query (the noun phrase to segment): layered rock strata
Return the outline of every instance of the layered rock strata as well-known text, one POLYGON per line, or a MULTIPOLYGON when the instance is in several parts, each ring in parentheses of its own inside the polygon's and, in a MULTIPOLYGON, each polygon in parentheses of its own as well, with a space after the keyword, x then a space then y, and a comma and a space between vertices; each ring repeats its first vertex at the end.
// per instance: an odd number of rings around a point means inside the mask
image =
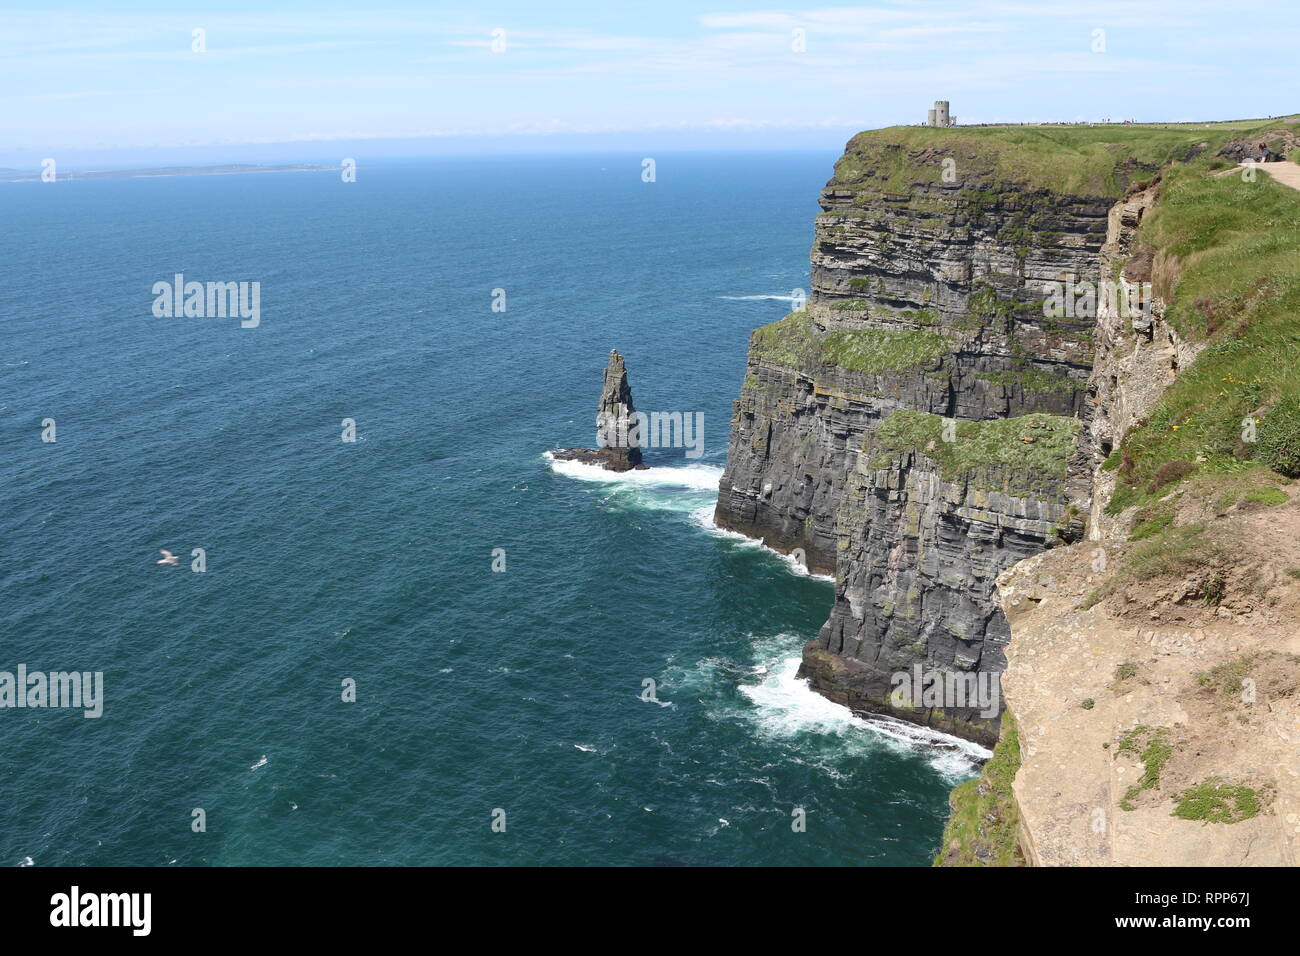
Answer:
MULTIPOLYGON (((1114 198, 1086 191, 1068 192, 1023 182, 950 132, 934 131, 939 146, 907 146, 883 131, 854 138, 822 195, 812 254, 812 293, 805 310, 754 332, 741 398, 735 403, 731 444, 716 511, 718 525, 763 539, 773 548, 801 554, 811 570, 837 575, 836 601, 829 620, 805 652, 804 673, 818 690, 862 711, 889 712, 987 742, 996 739, 997 719, 974 708, 899 706, 889 693, 894 676, 918 663, 936 671, 998 674, 1009 631, 994 592, 995 576, 1012 563, 1082 531, 1083 494, 1067 480, 1073 440, 1058 440, 1084 411, 1094 348, 1092 315, 1048 314, 1043 299, 1050 285, 1098 278, 1114 198), (922 443, 880 442, 881 427, 902 414, 922 414, 917 428, 936 432, 922 443), (1051 437, 1031 429, 964 432, 958 425, 1013 419, 1045 415, 1051 437), (940 433, 946 421, 956 431, 951 455, 940 433), (983 441, 987 455, 965 454, 983 441)), ((1110 178, 1151 174, 1149 169, 1122 166, 1117 157, 1110 178)))

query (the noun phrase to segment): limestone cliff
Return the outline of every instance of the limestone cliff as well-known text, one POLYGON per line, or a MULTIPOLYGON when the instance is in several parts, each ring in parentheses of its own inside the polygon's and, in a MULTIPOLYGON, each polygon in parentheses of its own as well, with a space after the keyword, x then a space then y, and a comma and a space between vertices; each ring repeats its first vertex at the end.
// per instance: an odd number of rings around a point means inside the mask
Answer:
MULTIPOLYGON (((837 574, 836 603, 819 639, 806 649, 804 672, 824 694, 865 711, 887 711, 987 742, 996 738, 997 719, 968 708, 900 708, 889 699, 890 676, 919 662, 934 669, 997 674, 1003 669, 1008 628, 993 593, 995 577, 1005 566, 1082 530, 1073 518, 1065 468, 1073 438, 1062 440, 1083 407, 1093 353, 1091 317, 1044 316, 1041 284, 1096 274, 1114 200, 1087 179, 1067 191, 1051 187, 959 130, 904 130, 860 134, 850 143, 822 197, 812 253, 813 285, 807 308, 754 333, 716 513, 717 524, 763 539, 779 551, 801 551, 810 569, 837 574), (980 428, 976 425, 1034 415, 1036 427, 980 428)), ((1149 170, 1116 154, 1102 177, 1112 191, 1149 170)))
MULTIPOLYGON (((1117 452, 1124 435, 1147 422, 1166 386, 1194 362, 1206 344, 1166 312, 1187 253, 1141 244, 1142 219, 1160 194, 1164 172, 1176 164, 1205 163, 1240 134, 1225 126, 891 129, 862 133, 850 142, 822 196, 811 257, 812 289, 806 307, 752 334, 745 382, 734 408, 730 448, 715 515, 718 525, 756 537, 836 578, 835 602, 817 640, 805 647, 803 671, 816 689, 863 712, 887 712, 992 744, 998 737, 999 717, 984 707, 926 704, 890 692, 899 675, 917 666, 942 674, 997 678, 1004 668, 1011 631, 997 591, 997 578, 1008 568, 1051 547, 1126 530, 1143 512, 1137 489, 1195 469, 1117 452), (1102 293, 1075 300, 1075 284, 1115 281, 1118 300, 1102 293), (1052 309, 1047 299, 1063 286, 1066 309, 1052 309), (1167 296, 1146 296, 1147 281, 1167 296)), ((1233 304, 1206 299, 1220 323, 1233 304)))

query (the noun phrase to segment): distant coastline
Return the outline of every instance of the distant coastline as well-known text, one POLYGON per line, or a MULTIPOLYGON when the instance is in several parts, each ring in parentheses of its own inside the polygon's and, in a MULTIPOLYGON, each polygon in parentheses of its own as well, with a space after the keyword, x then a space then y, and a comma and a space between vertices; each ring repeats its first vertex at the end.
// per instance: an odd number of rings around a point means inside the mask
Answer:
MULTIPOLYGON (((200 176, 333 170, 339 167, 311 164, 225 164, 209 166, 178 166, 91 170, 85 168, 58 172, 58 181, 98 179, 143 178, 186 176, 200 176)), ((0 169, 0 182, 42 182, 42 170, 0 169)))

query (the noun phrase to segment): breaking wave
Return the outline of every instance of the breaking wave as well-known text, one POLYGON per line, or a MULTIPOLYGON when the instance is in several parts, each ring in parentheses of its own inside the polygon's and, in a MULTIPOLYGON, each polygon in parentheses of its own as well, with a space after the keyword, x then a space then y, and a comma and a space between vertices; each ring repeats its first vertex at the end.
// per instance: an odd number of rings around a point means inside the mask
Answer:
POLYGON ((576 479, 607 484, 647 487, 662 487, 716 492, 724 469, 713 465, 695 464, 672 467, 650 467, 645 469, 622 472, 615 472, 584 462, 556 460, 551 452, 544 454, 554 472, 576 479))
POLYGON ((833 702, 814 691, 807 680, 796 676, 801 660, 797 650, 803 641, 793 635, 783 634, 775 637, 755 640, 754 649, 763 662, 756 666, 757 682, 740 685, 740 692, 754 705, 747 715, 761 734, 774 738, 792 738, 802 734, 813 733, 840 736, 850 746, 860 743, 870 748, 883 746, 895 751, 924 757, 932 768, 947 780, 956 782, 971 776, 993 753, 978 744, 928 728, 887 717, 861 717, 842 704, 833 702))

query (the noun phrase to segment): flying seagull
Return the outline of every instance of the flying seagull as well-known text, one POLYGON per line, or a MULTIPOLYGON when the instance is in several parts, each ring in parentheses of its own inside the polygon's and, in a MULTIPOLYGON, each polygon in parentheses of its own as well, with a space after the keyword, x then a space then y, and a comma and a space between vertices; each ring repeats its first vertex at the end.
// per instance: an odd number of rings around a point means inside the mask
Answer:
POLYGON ((179 565, 179 558, 169 551, 165 549, 160 549, 160 552, 164 557, 156 562, 157 564, 175 566, 179 565))

